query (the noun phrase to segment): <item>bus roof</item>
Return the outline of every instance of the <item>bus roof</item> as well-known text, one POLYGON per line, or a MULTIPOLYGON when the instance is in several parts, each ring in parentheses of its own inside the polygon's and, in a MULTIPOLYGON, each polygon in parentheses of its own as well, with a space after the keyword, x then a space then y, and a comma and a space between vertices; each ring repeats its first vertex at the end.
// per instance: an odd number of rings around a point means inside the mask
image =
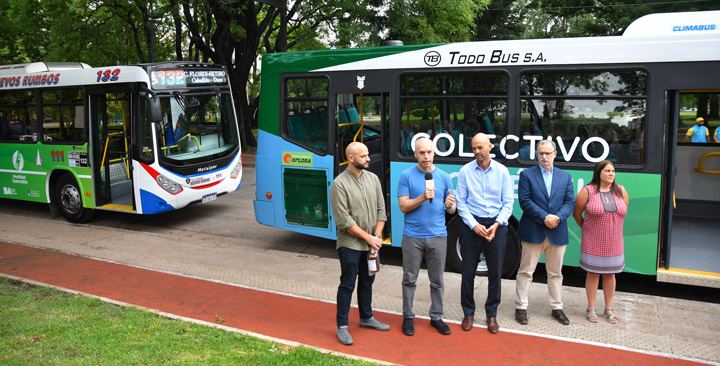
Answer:
POLYGON ((33 88, 82 86, 140 82, 155 90, 216 86, 227 86, 228 80, 225 67, 221 65, 188 61, 178 61, 176 62, 163 62, 116 66, 109 66, 93 68, 83 63, 54 63, 38 62, 23 64, 0 66, 0 91, 33 88), (161 75, 155 83, 151 83, 151 74, 168 70, 173 72, 161 75))
POLYGON ((32 63, 5 65, 0 65, 0 75, 18 74, 25 73, 33 73, 65 70, 78 69, 83 69, 92 68, 88 64, 77 62, 32 62, 32 63))
POLYGON ((0 75, 0 91, 36 88, 81 86, 94 85, 105 85, 126 82, 142 82, 149 86, 150 82, 147 72, 139 66, 112 66, 96 68, 91 68, 85 64, 75 62, 82 67, 62 67, 58 68, 52 67, 43 68, 41 64, 52 65, 52 63, 33 63, 21 65, 25 67, 14 67, 5 69, 6 72, 0 75))
POLYGON ((637 19, 626 28, 623 37, 632 36, 652 36, 657 37, 691 33, 701 33, 720 34, 720 11, 706 11, 704 12, 659 13, 647 15, 637 19))
POLYGON ((516 40, 453 43, 445 44, 362 48, 268 54, 264 56, 263 72, 320 72, 388 69, 404 69, 420 71, 429 71, 436 68, 490 67, 524 65, 614 64, 671 62, 720 61, 720 11, 696 12, 653 14, 640 18, 630 25, 623 36, 516 40))

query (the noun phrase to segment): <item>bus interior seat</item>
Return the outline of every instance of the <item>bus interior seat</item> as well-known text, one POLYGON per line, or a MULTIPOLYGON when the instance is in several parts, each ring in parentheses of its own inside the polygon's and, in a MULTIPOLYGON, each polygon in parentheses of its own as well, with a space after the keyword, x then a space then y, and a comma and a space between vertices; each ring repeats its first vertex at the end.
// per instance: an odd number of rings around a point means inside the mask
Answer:
POLYGON ((305 126, 300 115, 294 110, 290 110, 288 113, 288 124, 290 135, 295 139, 302 141, 307 141, 307 131, 305 126))
POLYGON ((308 136, 311 141, 318 141, 323 139, 323 131, 319 116, 316 112, 311 109, 307 109, 303 111, 302 116, 304 120, 307 130, 308 136))
POLYGON ((11 135, 16 136, 21 136, 26 134, 26 130, 24 125, 22 123, 18 122, 11 122, 9 125, 11 135))
POLYGON ((176 137, 172 128, 169 124, 165 129, 165 146, 169 148, 177 146, 178 144, 176 137))
POLYGON ((10 139, 11 133, 9 125, 6 121, 0 121, 0 136, 3 140, 8 139, 10 139))
POLYGON ((323 136, 325 135, 323 126, 321 122, 321 119, 317 111, 313 111, 313 110, 309 108, 304 110, 302 116, 305 126, 307 134, 309 144, 319 149, 323 150, 327 149, 327 139, 323 136))
POLYGON ((340 108, 338 108, 338 123, 341 124, 349 123, 349 119, 347 113, 344 109, 340 108))
POLYGON ((354 105, 350 104, 346 104, 346 108, 350 122, 360 122, 360 116, 357 110, 354 105))

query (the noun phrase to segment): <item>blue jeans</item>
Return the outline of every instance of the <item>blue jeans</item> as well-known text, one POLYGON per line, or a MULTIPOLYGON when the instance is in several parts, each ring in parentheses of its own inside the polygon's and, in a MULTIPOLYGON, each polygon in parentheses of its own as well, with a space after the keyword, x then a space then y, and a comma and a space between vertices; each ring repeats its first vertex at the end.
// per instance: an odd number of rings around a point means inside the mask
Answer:
MULTIPOLYGON (((463 223, 460 223, 460 240, 462 260, 461 305, 465 316, 473 316, 475 312, 474 287, 475 274, 481 253, 485 254, 488 270, 488 293, 485 305, 486 317, 496 317, 497 309, 501 299, 501 277, 507 238, 507 226, 499 226, 492 241, 488 242, 485 238, 477 235, 473 230, 463 223)), ((495 218, 483 218, 475 217, 479 224, 489 227, 495 222, 495 218)))
POLYGON ((359 251, 340 246, 337 251, 340 260, 341 270, 340 284, 338 288, 337 297, 337 312, 336 319, 338 327, 343 326, 348 326, 348 317, 350 309, 353 291, 354 291, 356 279, 358 279, 358 285, 357 296, 360 319, 367 320, 373 317, 371 305, 372 299, 372 285, 376 276, 370 276, 368 272, 367 259, 368 251, 359 251))

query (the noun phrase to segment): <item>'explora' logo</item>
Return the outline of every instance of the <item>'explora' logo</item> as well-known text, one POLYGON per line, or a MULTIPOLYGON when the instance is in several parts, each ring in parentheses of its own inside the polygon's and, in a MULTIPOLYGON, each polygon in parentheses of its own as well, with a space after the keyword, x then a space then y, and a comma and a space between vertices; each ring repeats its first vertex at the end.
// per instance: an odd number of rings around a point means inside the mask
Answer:
POLYGON ((441 57, 439 53, 435 51, 431 51, 427 53, 426 53, 424 57, 424 61, 426 65, 431 66, 431 67, 436 66, 440 63, 441 59, 441 57))
POLYGON ((307 167, 313 167, 313 157, 312 153, 300 152, 282 152, 283 159, 282 165, 294 166, 307 167))

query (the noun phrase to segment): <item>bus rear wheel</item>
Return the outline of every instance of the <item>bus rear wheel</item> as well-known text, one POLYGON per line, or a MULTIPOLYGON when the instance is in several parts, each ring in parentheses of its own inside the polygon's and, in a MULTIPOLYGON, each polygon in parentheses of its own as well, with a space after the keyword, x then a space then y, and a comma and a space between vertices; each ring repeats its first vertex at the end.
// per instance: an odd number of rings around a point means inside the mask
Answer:
MULTIPOLYGON (((453 272, 462 273, 462 259, 459 235, 459 225, 463 225, 462 219, 458 214, 448 222, 447 227, 448 234, 447 249, 446 269, 453 272)), ((519 266, 521 253, 521 246, 516 237, 516 223, 512 219, 508 226, 507 240, 502 273, 502 278, 507 279, 513 278, 519 266)), ((487 276, 487 265, 485 261, 484 255, 481 254, 476 271, 476 275, 483 276, 487 276)))
POLYGON ((54 203, 64 218, 70 222, 75 223, 88 222, 94 215, 94 211, 83 207, 82 198, 82 194, 76 181, 71 174, 64 174, 57 180, 54 197, 54 203))

